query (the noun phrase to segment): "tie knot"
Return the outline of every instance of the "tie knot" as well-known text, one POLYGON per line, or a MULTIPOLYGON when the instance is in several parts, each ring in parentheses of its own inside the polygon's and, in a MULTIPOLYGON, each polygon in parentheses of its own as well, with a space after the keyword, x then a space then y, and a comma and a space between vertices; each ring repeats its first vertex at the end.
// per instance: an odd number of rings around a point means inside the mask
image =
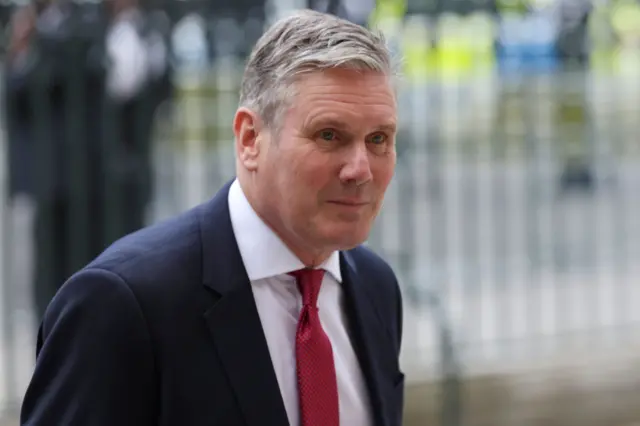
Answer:
POLYGON ((306 268, 289 273, 296 278, 298 287, 301 294, 304 305, 317 306, 317 299, 324 274, 324 270, 320 269, 312 269, 306 268))

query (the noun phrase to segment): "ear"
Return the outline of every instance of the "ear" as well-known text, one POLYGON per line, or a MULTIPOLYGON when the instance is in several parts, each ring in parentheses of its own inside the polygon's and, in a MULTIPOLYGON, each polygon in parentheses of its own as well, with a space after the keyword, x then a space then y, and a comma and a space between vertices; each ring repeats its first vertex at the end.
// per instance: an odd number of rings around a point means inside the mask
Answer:
POLYGON ((238 160, 248 171, 253 171, 257 170, 258 164, 258 158, 260 151, 260 140, 262 135, 260 133, 261 127, 261 123, 257 114, 249 109, 241 106, 236 112, 233 123, 233 127, 235 138, 235 147, 238 160))

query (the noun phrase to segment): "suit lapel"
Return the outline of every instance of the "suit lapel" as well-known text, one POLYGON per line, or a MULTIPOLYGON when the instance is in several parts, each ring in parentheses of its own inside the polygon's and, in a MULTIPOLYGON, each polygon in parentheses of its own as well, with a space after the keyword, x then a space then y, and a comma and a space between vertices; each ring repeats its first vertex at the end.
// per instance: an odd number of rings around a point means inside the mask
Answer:
POLYGON ((375 311, 369 296, 364 287, 365 283, 361 282, 358 276, 355 263, 348 252, 341 252, 341 270, 347 305, 346 311, 353 343, 356 354, 360 363, 369 393, 374 422, 375 426, 387 426, 386 417, 387 419, 388 401, 383 396, 384 385, 383 381, 384 363, 382 356, 388 349, 388 344, 383 337, 383 333, 377 332, 380 328, 380 321, 375 311))
POLYGON ((200 210, 200 226, 203 249, 203 275, 204 285, 218 294, 219 300, 203 315, 219 355, 248 426, 275 425, 288 425, 288 420, 275 374, 248 277, 233 233, 228 206, 228 194, 230 182, 208 203, 203 205, 200 210))
POLYGON ((246 284, 243 288, 226 295, 210 310, 205 315, 206 321, 215 343, 220 359, 224 366, 248 426, 275 425, 288 425, 288 420, 262 329, 250 286, 246 284))

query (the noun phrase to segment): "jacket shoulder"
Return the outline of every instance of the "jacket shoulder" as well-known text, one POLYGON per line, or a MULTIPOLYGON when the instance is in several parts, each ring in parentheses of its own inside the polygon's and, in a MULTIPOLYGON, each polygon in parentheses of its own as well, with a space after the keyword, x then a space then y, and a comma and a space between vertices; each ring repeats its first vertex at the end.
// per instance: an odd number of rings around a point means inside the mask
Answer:
POLYGON ((195 270, 194 265, 200 258, 201 246, 200 226, 196 207, 177 216, 144 228, 128 235, 116 241, 106 249, 92 262, 86 267, 106 270, 115 273, 132 285, 138 282, 151 281, 160 282, 183 275, 195 270))

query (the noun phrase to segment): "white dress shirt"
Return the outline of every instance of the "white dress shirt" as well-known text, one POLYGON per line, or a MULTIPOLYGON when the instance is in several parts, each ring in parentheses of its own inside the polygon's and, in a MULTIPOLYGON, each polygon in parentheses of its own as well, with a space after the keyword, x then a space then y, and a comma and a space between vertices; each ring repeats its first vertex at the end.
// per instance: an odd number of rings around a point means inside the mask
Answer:
MULTIPOLYGON (((228 199, 232 225, 245 268, 252 285, 252 289, 290 425, 299 426, 300 420, 296 368, 295 343, 297 323, 302 304, 301 296, 294 279, 287 273, 304 268, 303 264, 286 246, 272 230, 263 222, 249 203, 237 179, 231 186, 228 199)), ((361 369, 347 332, 345 315, 342 308, 344 295, 341 285, 341 276, 338 252, 334 252, 329 259, 320 266, 326 271, 318 297, 319 314, 322 325, 332 344, 339 396, 340 424, 346 426, 371 426, 369 398, 361 369)))

